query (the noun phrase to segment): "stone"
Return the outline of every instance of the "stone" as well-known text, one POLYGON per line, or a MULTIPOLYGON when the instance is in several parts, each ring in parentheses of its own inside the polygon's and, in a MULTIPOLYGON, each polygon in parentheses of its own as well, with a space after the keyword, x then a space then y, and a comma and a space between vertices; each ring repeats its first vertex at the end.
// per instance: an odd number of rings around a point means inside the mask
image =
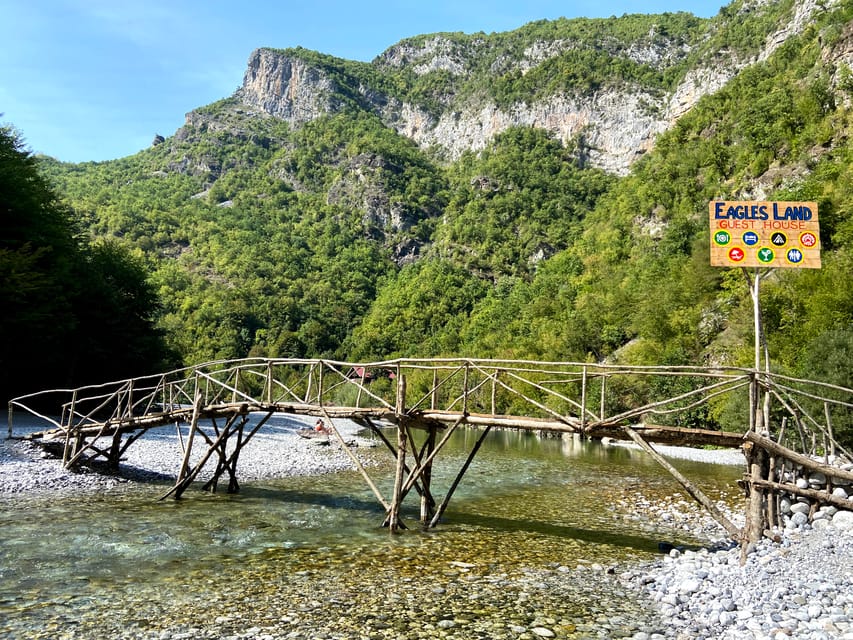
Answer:
POLYGON ((692 594, 697 592, 701 589, 701 585, 699 581, 694 579, 689 579, 682 582, 678 585, 678 592, 682 594, 692 594))
POLYGON ((543 627, 533 627, 531 630, 532 633, 538 637, 547 638, 553 638, 557 635, 551 630, 547 628, 543 627))
POLYGON ((843 530, 853 530, 853 511, 840 510, 832 517, 832 523, 834 527, 843 530))
POLYGON ((805 513, 797 512, 792 515, 789 523, 789 527, 792 528, 800 527, 808 523, 808 517, 805 513))
POLYGON ((826 477, 823 473, 815 472, 810 475, 808 479, 810 485, 815 486, 824 486, 826 483, 826 477))

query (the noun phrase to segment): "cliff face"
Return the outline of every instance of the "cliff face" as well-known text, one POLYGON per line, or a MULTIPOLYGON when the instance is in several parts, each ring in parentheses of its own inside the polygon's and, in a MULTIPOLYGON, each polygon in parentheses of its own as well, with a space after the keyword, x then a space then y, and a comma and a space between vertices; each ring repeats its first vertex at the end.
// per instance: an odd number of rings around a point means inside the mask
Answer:
MULTIPOLYGON (((510 127, 520 125, 542 127, 564 142, 577 141, 587 162, 616 174, 625 174, 633 162, 651 148, 657 135, 668 128, 704 96, 720 89, 744 67, 762 60, 792 36, 807 28, 811 15, 841 0, 800 0, 795 4, 790 22, 769 34, 757 54, 744 58, 723 50, 696 55, 679 82, 671 92, 635 83, 609 83, 589 93, 556 92, 502 107, 483 96, 456 95, 450 85, 439 97, 440 109, 392 96, 378 89, 363 85, 343 87, 320 64, 312 64, 291 52, 258 49, 251 55, 243 84, 235 95, 245 106, 283 119, 297 126, 353 104, 340 96, 359 96, 359 106, 376 112, 388 126, 422 146, 441 149, 448 159, 456 159, 463 151, 482 149, 492 137, 510 127)), ((471 39, 464 44, 439 34, 417 41, 407 41, 390 48, 371 65, 380 72, 404 70, 417 77, 438 71, 455 80, 473 73, 482 73, 474 63, 489 46, 494 57, 489 73, 499 74, 509 69, 524 74, 577 45, 571 41, 554 39, 531 42, 520 54, 509 51, 496 53, 487 36, 471 39)), ((660 38, 621 46, 616 54, 634 62, 658 68, 685 60, 695 51, 677 39, 670 43, 660 38)), ((761 0, 740 4, 740 14, 745 15, 773 2, 761 0)), ((605 40, 599 46, 614 49, 614 43, 605 40)), ((710 27, 707 39, 720 24, 710 27)))
POLYGON ((267 49, 258 49, 251 55, 242 86, 237 93, 237 97, 248 107, 257 109, 290 122, 294 125, 304 124, 318 117, 322 114, 336 111, 337 105, 334 98, 337 88, 332 80, 319 68, 310 66, 300 59, 286 56, 267 49))

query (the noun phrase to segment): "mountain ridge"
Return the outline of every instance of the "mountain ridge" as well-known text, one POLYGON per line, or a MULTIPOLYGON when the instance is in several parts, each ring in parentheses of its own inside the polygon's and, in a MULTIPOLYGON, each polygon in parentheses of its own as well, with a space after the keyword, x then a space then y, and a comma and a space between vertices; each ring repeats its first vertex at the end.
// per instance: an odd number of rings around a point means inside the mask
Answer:
MULTIPOLYGON (((565 144, 580 140, 592 165, 625 176, 633 162, 650 150, 657 135, 666 130, 704 96, 717 91, 746 66, 765 60, 789 38, 803 32, 815 11, 826 11, 840 1, 803 0, 782 11, 778 26, 756 49, 746 52, 713 52, 685 65, 692 54, 699 52, 723 22, 721 17, 701 20, 685 13, 643 17, 652 23, 644 41, 620 42, 603 27, 620 19, 562 21, 576 30, 578 23, 588 23, 591 30, 601 30, 605 34, 587 41, 560 37, 559 21, 532 23, 508 34, 427 34, 399 42, 380 54, 372 63, 355 63, 304 50, 260 48, 251 53, 242 85, 232 96, 244 105, 298 126, 320 117, 356 106, 376 113, 384 123, 425 149, 437 149, 446 160, 455 160, 465 151, 479 151, 497 134, 515 125, 543 128, 565 144), (563 90, 501 104, 495 98, 458 90, 457 86, 482 65, 479 57, 491 62, 488 73, 496 80, 511 73, 526 75, 571 51, 585 51, 604 49, 612 60, 663 71, 680 66, 684 68, 679 81, 669 90, 648 82, 607 79, 591 91, 563 90), (418 100, 416 81, 392 82, 382 82, 382 72, 389 70, 422 78, 438 75, 445 80, 437 83, 449 92, 438 101, 418 100), (525 39, 522 57, 507 61, 522 35, 538 25, 551 27, 551 39, 536 36, 525 39), (681 22, 679 32, 667 33, 667 22, 681 22)), ((743 16, 776 10, 773 2, 744 3, 738 15, 743 16)))

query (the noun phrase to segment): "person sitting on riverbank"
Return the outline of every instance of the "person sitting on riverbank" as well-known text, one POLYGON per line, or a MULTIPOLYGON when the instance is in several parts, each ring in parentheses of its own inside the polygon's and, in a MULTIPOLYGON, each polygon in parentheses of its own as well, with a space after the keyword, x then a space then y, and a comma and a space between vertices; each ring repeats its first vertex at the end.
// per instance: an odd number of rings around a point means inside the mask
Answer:
POLYGON ((319 417, 315 424, 314 428, 316 432, 321 433, 327 433, 328 431, 323 420, 319 417))

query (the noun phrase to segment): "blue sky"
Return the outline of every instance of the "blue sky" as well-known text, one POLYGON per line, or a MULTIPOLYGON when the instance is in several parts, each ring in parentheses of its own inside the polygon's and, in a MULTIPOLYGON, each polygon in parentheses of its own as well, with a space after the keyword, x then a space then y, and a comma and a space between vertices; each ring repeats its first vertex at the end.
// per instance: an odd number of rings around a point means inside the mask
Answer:
POLYGON ((687 11, 702 17, 713 17, 726 2, 717 0, 583 0, 575 2, 542 0, 411 0, 391 2, 368 0, 317 0, 313 2, 278 0, 0 0, 4 26, 0 46, 0 122, 19 129, 29 150, 73 162, 113 159, 130 155, 150 145, 156 133, 169 137, 182 125, 186 112, 231 95, 240 85, 250 52, 259 47, 283 48, 300 46, 347 59, 369 61, 403 38, 437 32, 507 32, 534 20, 564 17, 606 17, 614 15, 687 11))

